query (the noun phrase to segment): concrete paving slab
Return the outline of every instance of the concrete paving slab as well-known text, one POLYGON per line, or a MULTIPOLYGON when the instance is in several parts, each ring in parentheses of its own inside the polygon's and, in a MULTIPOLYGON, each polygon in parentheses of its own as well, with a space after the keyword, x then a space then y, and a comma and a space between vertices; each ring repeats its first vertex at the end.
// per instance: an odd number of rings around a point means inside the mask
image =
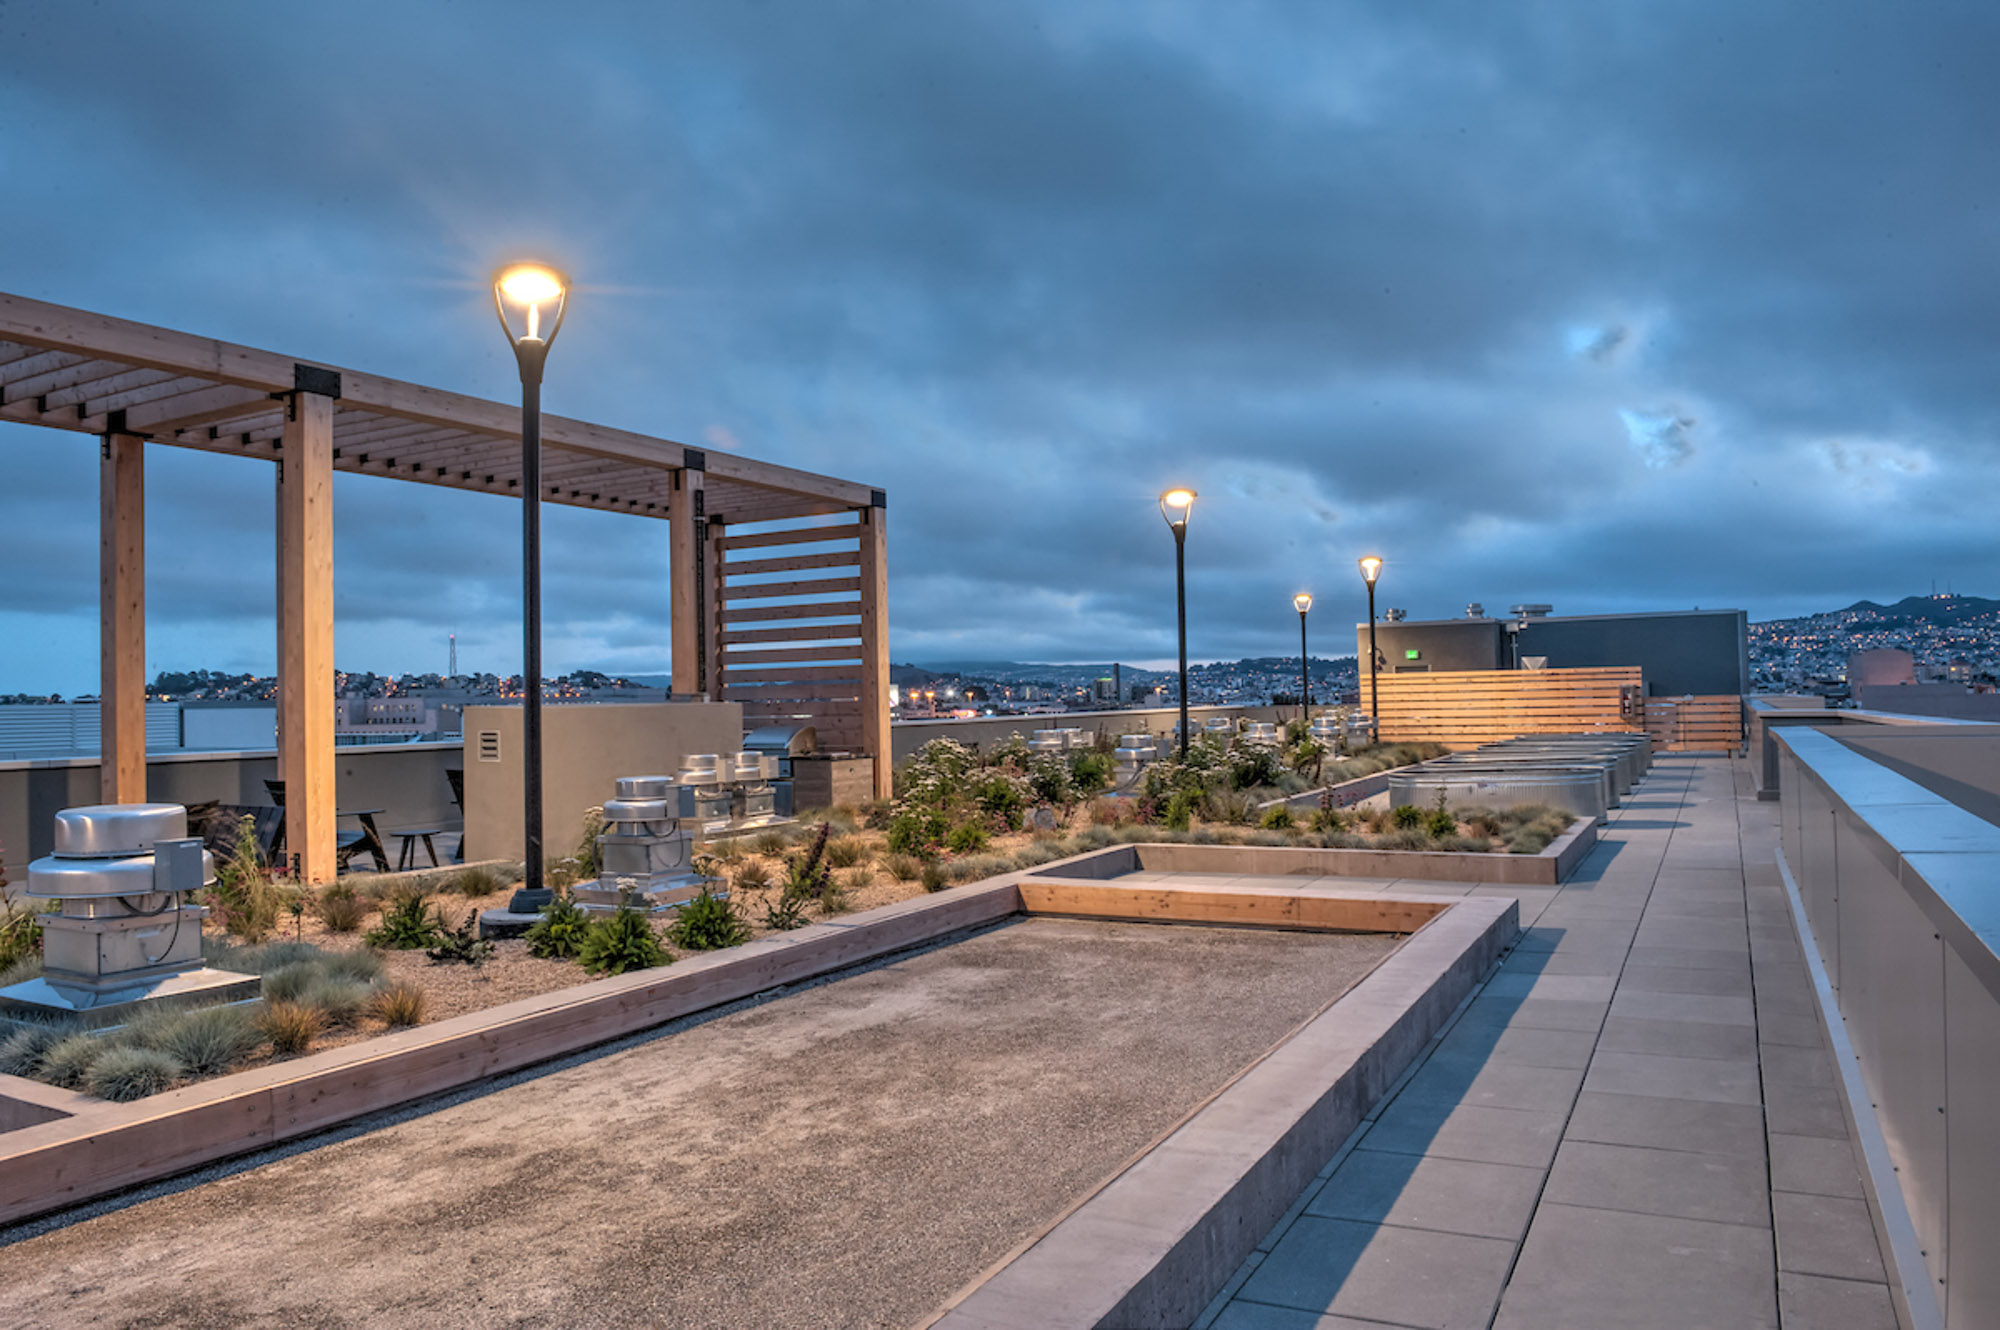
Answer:
POLYGON ((1770 1193, 1762 1170, 1743 1167, 1742 1161, 1726 1156, 1568 1140, 1560 1148, 1547 1183, 1546 1202, 1768 1228, 1770 1221, 1770 1193))
POLYGON ((1726 1327, 1730 1330, 1776 1330, 1778 1313, 1770 1231, 1761 1228, 1576 1207, 1545 1202, 1539 1209, 1495 1321, 1496 1330, 1687 1330, 1691 1327, 1726 1327))
POLYGON ((1654 1054, 1600 1051, 1593 1060, 1584 1084, 1591 1091, 1605 1094, 1686 1099, 1754 1106, 1762 1101, 1758 1063, 1753 1059, 1684 1058, 1654 1054))
POLYGON ((1647 993, 1621 990, 1612 1001, 1611 1014, 1660 1019, 1669 1019, 1731 1024, 1755 1027, 1757 1021, 1755 1008, 1751 998, 1721 995, 1647 993))
POLYGON ((1772 1190, 1862 1199, 1865 1195, 1855 1145, 1850 1140, 1772 1132, 1769 1141, 1772 1190))
POLYGON ((1522 973, 1564 975, 1585 975, 1615 978, 1623 965, 1622 952, 1614 948, 1606 948, 1596 952, 1568 951, 1517 951, 1501 966, 1501 975, 1522 973))
POLYGON ((1382 1330, 1393 1323, 1372 1320, 1364 1321, 1345 1317, 1321 1315, 1295 1309, 1233 1300, 1207 1328, 1197 1325, 1196 1330, 1382 1330))
POLYGON ((1473 1161, 1547 1167, 1563 1135, 1564 1115, 1559 1112, 1507 1109, 1448 1103, 1409 1101, 1398 1098, 1362 1139, 1362 1148, 1473 1161))
POLYGON ((1609 1003, 1619 981, 1612 975, 1563 974, 1531 968, 1525 961, 1522 966, 1514 968, 1505 967, 1486 984, 1485 994, 1492 997, 1609 1003))
POLYGON ((1657 966, 1633 962, 1627 965, 1620 977, 1620 988, 1638 993, 1747 997, 1752 995, 1751 977, 1747 965, 1741 969, 1712 967, 1702 968, 1657 966))
POLYGON ((1781 1316, 1785 1325, 1821 1330, 1897 1330, 1898 1323, 1886 1284, 1834 1278, 1780 1271, 1779 1284, 1781 1316))
POLYGON ((1566 1131, 1570 1139, 1729 1155, 1762 1161, 1765 1153, 1763 1111, 1756 1106, 1702 1101, 1677 1097, 1653 1097, 1598 1093, 1587 1090, 1580 1094, 1566 1131))
POLYGON ((1566 1111, 1585 1077, 1582 1070, 1525 1066, 1479 1054, 1438 1053, 1413 1077, 1397 1100, 1554 1112, 1566 1111))
POLYGON ((1837 1091, 1830 1087, 1799 1085, 1776 1081, 1765 1085, 1765 1105, 1771 1132, 1848 1140, 1847 1117, 1837 1091))
POLYGON ((1771 1204, 1777 1228, 1779 1269, 1788 1271, 1850 1279, 1882 1281, 1886 1278, 1875 1230, 1865 1200, 1792 1193, 1774 1193, 1771 1204))
POLYGON ((1461 1024, 1496 1025, 1512 1027, 1596 1031, 1601 1025, 1609 1008, 1606 1003, 1489 997, 1481 996, 1470 1003, 1460 1018, 1461 1024))
POLYGON ((1531 1067, 1578 1069, 1586 1068, 1599 1039, 1588 1031, 1549 1030, 1526 1027, 1481 1026, 1460 1024, 1440 1042, 1437 1052, 1443 1055, 1478 1055, 1531 1067))
POLYGON ((1541 1168, 1497 1164, 1356 1149, 1306 1207, 1309 1215, 1517 1241, 1525 1232, 1544 1180, 1541 1168))
POLYGON ((1763 1074, 1766 1081, 1795 1085, 1815 1086, 1831 1088, 1835 1085, 1834 1066, 1830 1052, 1820 1049, 1773 1045, 1766 1050, 1762 1058, 1763 1074))
POLYGON ((1513 1242, 1307 1216, 1300 1219, 1245 1284, 1241 1299, 1391 1323, 1453 1330, 1486 1326, 1513 1256, 1513 1242))
POLYGON ((1818 1016, 1790 1013, 1769 1013, 1757 1023, 1757 1032, 1760 1044, 1775 1044, 1804 1047, 1827 1048, 1825 1031, 1818 1016))
POLYGON ((1628 958, 1633 965, 1740 971, 1747 974, 1750 970, 1750 958, 1739 948, 1695 948, 1647 945, 1634 945, 1628 958))
POLYGON ((1605 1051, 1699 1058, 1754 1059, 1759 1055, 1754 1027, 1708 1022, 1667 1020, 1612 1013, 1606 1020, 1596 1046, 1605 1051))

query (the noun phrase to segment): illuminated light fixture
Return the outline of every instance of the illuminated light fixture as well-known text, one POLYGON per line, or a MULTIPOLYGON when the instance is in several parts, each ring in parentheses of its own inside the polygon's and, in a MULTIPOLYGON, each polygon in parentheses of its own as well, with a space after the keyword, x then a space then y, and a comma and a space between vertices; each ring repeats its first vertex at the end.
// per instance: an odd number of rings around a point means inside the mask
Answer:
POLYGON ((515 913, 538 913, 552 903, 553 892, 544 887, 541 647, 540 510, 541 495, 540 394, 546 355, 563 322, 570 283, 560 271, 541 263, 517 263, 500 269, 493 277, 494 308, 515 355, 522 388, 522 455, 520 480, 523 508, 524 664, 522 676, 523 724, 524 864, 523 887, 508 907, 515 913))
POLYGON ((561 273, 547 265, 526 263, 507 266, 496 273, 493 282, 496 311, 509 340, 519 355, 525 344, 537 345, 543 354, 556 337, 564 315, 569 284, 561 273))
POLYGON ((1367 588, 1369 615, 1369 638, 1370 656, 1369 671, 1370 693, 1370 718, 1378 727, 1374 737, 1379 743, 1379 695, 1377 677, 1379 654, 1376 642, 1376 620, 1375 589, 1383 563, 1380 557, 1370 555, 1358 559, 1358 566, 1367 588))
POLYGON ((1189 740, 1187 641, 1185 582, 1185 537, 1188 523, 1197 494, 1192 489, 1174 488, 1160 495, 1159 505, 1163 517, 1174 534, 1176 545, 1177 600, 1179 652, 1179 751, 1183 760, 1187 757, 1189 740))
POLYGON ((1309 720, 1311 706, 1307 645, 1307 616, 1313 604, 1313 596, 1307 592, 1299 592, 1293 598, 1293 605, 1299 616, 1301 637, 1301 720, 1309 720))

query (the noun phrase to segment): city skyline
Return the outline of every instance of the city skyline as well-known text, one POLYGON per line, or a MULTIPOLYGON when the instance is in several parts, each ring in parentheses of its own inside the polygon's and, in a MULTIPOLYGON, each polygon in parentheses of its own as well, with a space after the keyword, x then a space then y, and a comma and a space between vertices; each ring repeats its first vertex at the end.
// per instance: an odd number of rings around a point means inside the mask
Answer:
MULTIPOLYGON (((1200 491, 1188 543, 1191 656, 1283 655, 1296 641, 1290 594, 1311 589, 1315 638, 1343 645, 1363 606, 1355 555, 1385 556, 1381 601, 1423 619, 1541 600, 1564 614, 1731 605, 1762 621, 1988 577, 1993 279, 1982 209, 1997 171, 1977 132, 1997 108, 1975 59, 1997 36, 1993 14, 1943 6, 1879 29, 1861 5, 1820 6, 1810 27, 1720 3, 1632 13, 1579 6, 1506 21, 1483 7, 1275 6, 1225 13, 1083 5, 881 13, 798 7, 779 25, 736 5, 543 13, 505 4, 477 28, 437 7, 356 5, 352 21, 297 50, 257 6, 16 3, 0 12, 0 100, 13 179, 0 290, 509 401, 516 385, 483 285, 499 261, 529 254, 567 265, 580 287, 546 384, 549 410, 873 483, 888 491, 891 649, 896 658, 1171 658, 1173 551, 1153 501, 1171 483, 1200 491), (142 83, 82 84, 36 52, 52 48, 183 71, 170 99, 142 83), (538 34, 533 97, 495 96, 525 30, 538 34), (283 67, 283 87, 240 75, 283 67)), ((336 654, 392 671, 437 669, 446 632, 491 673, 519 670, 517 511, 507 501, 344 475, 335 478, 336 654)), ((268 465, 149 449, 149 667, 269 670, 275 660, 268 465)), ((89 439, 0 423, 0 692, 95 690, 96 451, 89 439)), ((553 509, 546 518, 547 670, 667 671, 664 523, 553 509)))

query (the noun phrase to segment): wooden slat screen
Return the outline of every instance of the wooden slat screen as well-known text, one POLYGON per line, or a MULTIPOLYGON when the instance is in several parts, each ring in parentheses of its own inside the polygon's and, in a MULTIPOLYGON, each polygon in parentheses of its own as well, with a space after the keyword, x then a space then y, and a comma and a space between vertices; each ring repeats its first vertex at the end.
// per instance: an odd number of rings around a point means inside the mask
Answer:
MULTIPOLYGON (((1625 690, 1642 688, 1642 671, 1637 667, 1378 674, 1379 700, 1378 733, 1383 742, 1437 742, 1457 750, 1529 734, 1639 730, 1639 716, 1625 714, 1625 690)), ((1365 672, 1360 682, 1364 703, 1370 694, 1365 672)))
POLYGON ((822 523, 764 531, 729 528, 721 540, 715 599, 721 698, 743 704, 745 728, 774 723, 813 724, 821 751, 856 752, 863 748, 860 527, 848 515, 822 523), (803 554, 787 554, 787 547, 835 545, 803 554), (826 624, 800 624, 799 620, 828 619, 826 624))
POLYGON ((1647 727, 1657 751, 1733 751, 1742 747, 1744 740, 1742 724, 1743 699, 1735 695, 1706 695, 1648 699, 1647 704, 1647 727))

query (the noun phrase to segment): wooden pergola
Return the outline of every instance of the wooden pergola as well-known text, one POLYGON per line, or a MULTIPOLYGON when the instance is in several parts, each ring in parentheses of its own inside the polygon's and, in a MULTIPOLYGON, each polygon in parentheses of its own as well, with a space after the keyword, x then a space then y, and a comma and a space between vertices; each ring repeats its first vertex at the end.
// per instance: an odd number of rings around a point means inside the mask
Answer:
MULTIPOLYGON (((144 455, 147 442, 277 462, 279 698, 279 772, 287 783, 288 839, 304 881, 327 881, 335 865, 332 473, 344 471, 501 495, 519 495, 520 407, 325 365, 0 292, 0 419, 100 436, 102 799, 111 803, 144 801, 144 455)), ((743 702, 747 723, 794 718, 817 726, 822 747, 874 757, 877 795, 887 796, 890 778, 885 493, 868 486, 574 420, 543 416, 543 501, 660 518, 670 522, 669 598, 674 692, 743 702)))

